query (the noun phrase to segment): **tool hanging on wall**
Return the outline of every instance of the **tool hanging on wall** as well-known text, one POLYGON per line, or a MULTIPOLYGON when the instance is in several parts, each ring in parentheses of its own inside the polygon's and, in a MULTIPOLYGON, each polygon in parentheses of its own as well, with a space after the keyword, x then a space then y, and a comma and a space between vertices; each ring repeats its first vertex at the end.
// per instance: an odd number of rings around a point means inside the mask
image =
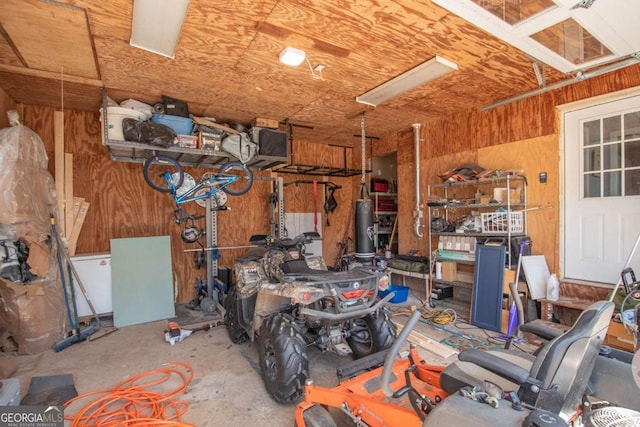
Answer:
POLYGON ((340 187, 326 185, 325 188, 325 198, 324 209, 326 217, 326 226, 330 226, 329 214, 334 212, 338 205, 334 195, 334 192, 340 187))
MULTIPOLYGON (((93 334, 98 332, 98 328, 93 325, 81 331, 79 325, 73 288, 74 285, 70 274, 69 275, 72 301, 70 301, 67 289, 67 281, 65 277, 65 270, 63 267, 61 251, 63 250, 57 230, 55 218, 52 213, 50 216, 52 236, 56 252, 56 258, 60 276, 69 325, 71 335, 54 345, 54 351, 58 352, 76 343, 83 341, 93 334), (71 310, 72 305, 74 309, 73 316, 71 310)), ((71 270, 72 266, 68 266, 68 269, 71 270)))

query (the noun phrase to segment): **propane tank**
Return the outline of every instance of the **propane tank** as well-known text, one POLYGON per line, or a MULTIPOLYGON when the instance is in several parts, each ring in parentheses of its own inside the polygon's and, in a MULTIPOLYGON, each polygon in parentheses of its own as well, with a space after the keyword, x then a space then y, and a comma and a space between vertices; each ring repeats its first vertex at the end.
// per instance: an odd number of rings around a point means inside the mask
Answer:
POLYGON ((355 235, 356 251, 355 255, 357 260, 361 262, 367 262, 372 261, 374 254, 374 240, 373 209, 373 204, 371 199, 357 199, 355 202, 355 235))

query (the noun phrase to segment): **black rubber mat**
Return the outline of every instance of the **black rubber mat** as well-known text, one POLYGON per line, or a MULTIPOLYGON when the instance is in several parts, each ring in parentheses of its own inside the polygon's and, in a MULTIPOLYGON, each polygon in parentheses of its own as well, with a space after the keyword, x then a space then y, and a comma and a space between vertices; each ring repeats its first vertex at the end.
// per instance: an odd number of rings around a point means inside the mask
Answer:
POLYGON ((21 405, 48 406, 62 405, 70 399, 78 395, 74 382, 72 374, 61 374, 63 375, 42 376, 32 377, 27 394, 21 402, 21 405))

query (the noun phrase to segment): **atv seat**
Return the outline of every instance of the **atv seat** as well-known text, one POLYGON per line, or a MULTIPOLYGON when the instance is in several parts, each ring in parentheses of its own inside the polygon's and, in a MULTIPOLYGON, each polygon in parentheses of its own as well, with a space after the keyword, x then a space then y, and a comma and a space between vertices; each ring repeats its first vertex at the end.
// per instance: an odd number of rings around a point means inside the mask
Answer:
MULTIPOLYGON (((461 352, 458 361, 448 366, 442 374, 440 379, 442 388, 454 396, 462 386, 476 386, 483 387, 485 380, 493 382, 501 387, 505 391, 517 391, 517 395, 523 403, 560 416, 567 421, 580 405, 594 367, 614 309, 614 304, 607 301, 601 301, 593 304, 582 312, 573 326, 563 334, 553 339, 534 357, 521 352, 507 351, 481 351, 472 349, 461 352)), ((469 414, 467 407, 478 408, 468 399, 452 399, 448 398, 429 415, 426 425, 437 425, 437 420, 446 425, 452 421, 448 416, 452 413, 469 414)), ((499 417, 476 425, 520 425, 508 423, 504 417, 514 416, 515 411, 505 404, 510 411, 503 414, 503 410, 490 412, 499 417)), ((515 417, 519 420, 523 420, 522 414, 515 417)))

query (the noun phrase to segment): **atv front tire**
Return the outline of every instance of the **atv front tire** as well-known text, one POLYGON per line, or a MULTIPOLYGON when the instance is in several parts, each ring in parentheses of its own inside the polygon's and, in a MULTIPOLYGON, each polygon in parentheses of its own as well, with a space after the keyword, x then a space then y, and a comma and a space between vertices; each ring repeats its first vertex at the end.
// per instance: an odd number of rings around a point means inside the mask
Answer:
POLYGON ((306 343, 301 330, 290 315, 283 313, 277 313, 263 323, 259 335, 259 348, 261 375, 267 391, 278 403, 295 403, 300 401, 303 396, 305 381, 309 377, 308 360, 306 349, 306 343))
POLYGON ((231 340, 234 344, 240 344, 246 342, 249 338, 247 332, 240 326, 238 315, 239 315, 238 310, 237 291, 235 286, 230 288, 224 302, 225 312, 225 322, 228 333, 231 340))
POLYGON ((383 350, 390 348, 395 340, 397 333, 395 324, 391 320, 386 309, 384 308, 376 312, 371 313, 363 318, 354 320, 350 335, 347 340, 352 350, 354 358, 358 359, 383 350))

